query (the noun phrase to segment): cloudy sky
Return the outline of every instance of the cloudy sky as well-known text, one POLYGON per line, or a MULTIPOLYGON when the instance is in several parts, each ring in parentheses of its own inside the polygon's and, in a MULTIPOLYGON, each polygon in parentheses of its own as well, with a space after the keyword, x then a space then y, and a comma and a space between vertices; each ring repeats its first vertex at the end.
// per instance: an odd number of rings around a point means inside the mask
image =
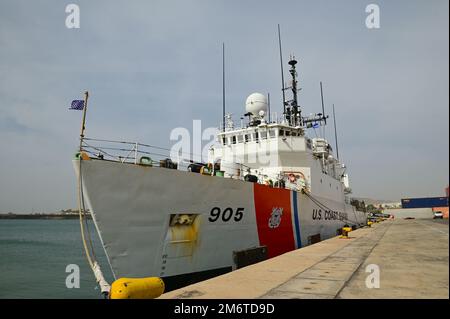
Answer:
MULTIPOLYGON (((87 135, 99 138, 138 141, 155 145, 170 146, 170 131, 176 127, 192 128, 192 119, 201 119, 204 127, 218 126, 221 114, 221 44, 225 41, 227 53, 227 108, 237 116, 243 115, 245 99, 251 92, 271 93, 273 111, 281 108, 280 76, 277 41, 277 23, 281 25, 285 62, 292 52, 298 58, 301 86, 300 100, 306 114, 320 111, 319 81, 323 81, 326 107, 330 112, 332 103, 336 104, 341 159, 347 163, 354 195, 382 199, 397 199, 410 196, 442 196, 449 178, 449 99, 448 0, 418 1, 205 1, 34 1, 0 0, 0 144, 1 153, 0 178, 0 212, 52 211, 76 206, 76 181, 71 162, 77 147, 81 113, 67 110, 71 100, 81 97, 86 88, 90 91, 90 105, 87 123, 87 135), (81 11, 81 29, 66 29, 66 4, 77 3, 81 11), (380 29, 366 29, 366 5, 376 2, 381 10, 380 29)), ((327 126, 326 136, 332 138, 332 126, 327 126)))

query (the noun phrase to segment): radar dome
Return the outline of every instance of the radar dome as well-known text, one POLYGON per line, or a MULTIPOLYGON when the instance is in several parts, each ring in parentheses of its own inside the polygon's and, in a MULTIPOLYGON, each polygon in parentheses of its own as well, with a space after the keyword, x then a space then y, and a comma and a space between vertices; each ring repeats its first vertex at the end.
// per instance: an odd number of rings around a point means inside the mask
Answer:
POLYGON ((268 104, 266 96, 260 93, 254 93, 250 95, 249 95, 246 100, 246 112, 252 113, 254 115, 252 116, 257 116, 261 114, 262 110, 264 112, 262 114, 266 114, 267 110, 268 104))

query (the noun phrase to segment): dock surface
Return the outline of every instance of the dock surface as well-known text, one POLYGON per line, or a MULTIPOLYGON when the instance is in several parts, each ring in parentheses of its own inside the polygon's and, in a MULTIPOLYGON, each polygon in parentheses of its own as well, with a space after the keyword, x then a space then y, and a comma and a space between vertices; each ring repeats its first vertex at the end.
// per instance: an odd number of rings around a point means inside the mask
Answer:
POLYGON ((448 220, 416 219, 395 219, 375 224, 370 228, 366 227, 351 232, 349 239, 332 238, 220 276, 163 294, 160 298, 241 299, 268 298, 305 299, 324 299, 341 298, 345 299, 396 298, 449 298, 449 231, 448 220))

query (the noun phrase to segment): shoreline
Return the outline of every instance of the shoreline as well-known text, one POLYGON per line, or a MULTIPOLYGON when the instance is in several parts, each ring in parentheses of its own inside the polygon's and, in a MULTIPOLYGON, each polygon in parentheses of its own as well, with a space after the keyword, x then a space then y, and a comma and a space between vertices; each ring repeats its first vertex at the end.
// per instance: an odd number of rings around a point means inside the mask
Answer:
MULTIPOLYGON (((10 213, 6 214, 0 214, 0 220, 4 220, 23 219, 45 219, 49 220, 50 219, 54 220, 71 219, 79 219, 79 214, 25 214, 19 214, 10 213)), ((86 214, 87 219, 91 219, 91 218, 90 214, 86 214)))

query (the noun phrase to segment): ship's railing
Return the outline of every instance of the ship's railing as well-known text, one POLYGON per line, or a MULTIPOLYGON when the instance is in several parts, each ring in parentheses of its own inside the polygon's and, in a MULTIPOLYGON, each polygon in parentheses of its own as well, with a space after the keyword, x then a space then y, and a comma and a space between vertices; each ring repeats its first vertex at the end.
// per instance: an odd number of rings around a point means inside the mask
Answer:
MULTIPOLYGON (((87 153, 92 157, 99 159, 109 160, 124 163, 130 163, 139 164, 144 159, 153 166, 159 166, 162 160, 170 160, 170 149, 150 145, 137 142, 120 141, 101 139, 89 138, 85 137, 82 142, 82 150, 87 153)), ((188 159, 190 154, 181 154, 177 161, 188 163, 193 163, 188 159)))
MULTIPOLYGON (((187 170, 190 164, 206 165, 202 154, 198 154, 186 152, 177 152, 172 154, 171 149, 137 142, 119 141, 84 137, 82 141, 82 151, 86 152, 90 157, 103 160, 108 160, 122 163, 141 164, 149 164, 152 166, 159 166, 167 168, 177 168, 181 170, 187 170)), ((241 164, 243 170, 249 168, 248 166, 241 164)), ((229 168, 233 168, 234 163, 230 163, 229 168)), ((220 165, 223 169, 224 164, 220 165)))
MULTIPOLYGON (((171 154, 171 150, 167 148, 136 142, 120 141, 101 139, 89 138, 85 137, 82 142, 82 151, 87 153, 90 157, 103 160, 108 160, 122 163, 143 164, 168 168, 176 168, 180 170, 188 170, 188 166, 192 164, 198 167, 208 165, 202 159, 201 154, 197 154, 185 152, 178 152, 175 154, 171 154)), ((243 164, 239 164, 241 173, 250 168, 243 164)), ((220 168, 234 168, 231 162, 228 166, 221 163, 220 168)), ((242 173, 240 176, 236 176, 233 178, 245 179, 242 173)))
MULTIPOLYGON (((286 125, 287 122, 286 117, 284 114, 280 114, 277 112, 271 112, 271 116, 266 115, 265 119, 265 123, 268 124, 282 124, 286 125)), ((229 121, 225 123, 225 131, 236 130, 244 129, 248 127, 248 123, 247 122, 244 118, 240 118, 240 121, 238 122, 233 121, 229 121)), ((219 122, 218 129, 220 132, 224 131, 224 124, 219 122)))

